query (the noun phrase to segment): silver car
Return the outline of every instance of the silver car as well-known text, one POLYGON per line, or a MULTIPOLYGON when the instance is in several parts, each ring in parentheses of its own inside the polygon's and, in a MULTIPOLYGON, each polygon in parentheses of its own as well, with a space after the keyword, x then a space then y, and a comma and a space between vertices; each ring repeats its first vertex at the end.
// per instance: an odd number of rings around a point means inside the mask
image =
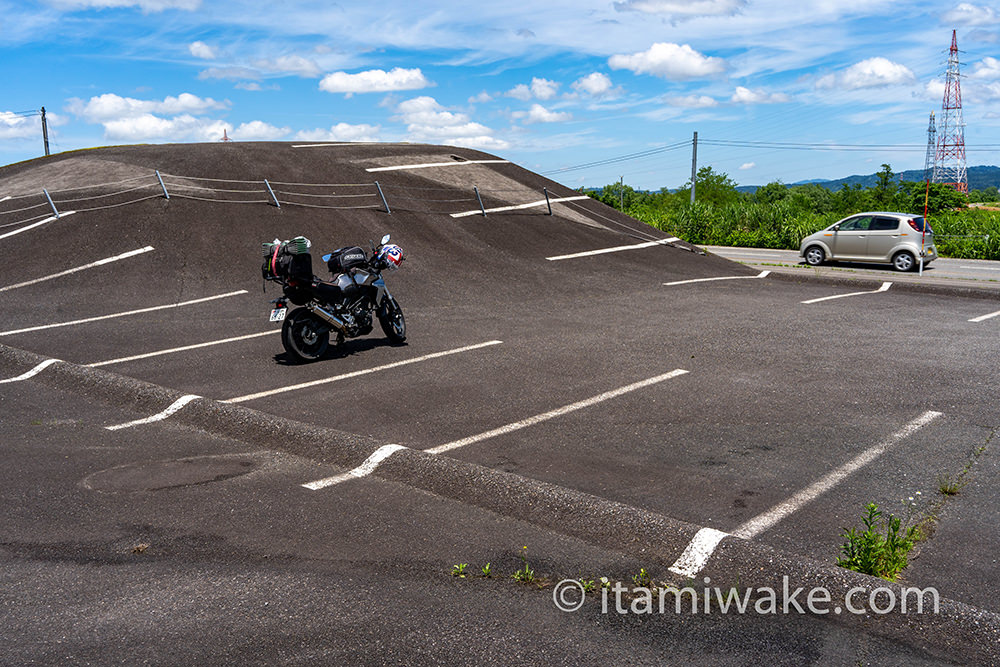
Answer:
POLYGON ((823 230, 806 237, 801 243, 799 254, 810 266, 816 266, 828 261, 868 262, 891 264, 897 271, 909 271, 917 268, 921 255, 925 266, 938 256, 933 240, 933 232, 929 224, 920 216, 900 213, 882 212, 865 212, 850 216, 823 230))

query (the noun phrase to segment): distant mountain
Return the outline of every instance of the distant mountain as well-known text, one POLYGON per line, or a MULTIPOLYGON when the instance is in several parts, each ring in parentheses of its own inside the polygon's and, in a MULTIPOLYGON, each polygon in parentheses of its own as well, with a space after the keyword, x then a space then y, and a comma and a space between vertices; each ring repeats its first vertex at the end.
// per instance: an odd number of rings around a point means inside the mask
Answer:
MULTIPOLYGON (((991 186, 1000 187, 1000 167, 994 166, 976 166, 967 168, 967 174, 969 190, 981 190, 991 186)), ((833 180, 814 179, 797 182, 791 185, 801 185, 815 183, 832 190, 840 189, 844 184, 851 186, 859 184, 863 187, 875 187, 879 181, 875 173, 868 175, 854 175, 844 178, 833 180)), ((922 181, 925 177, 924 170, 908 170, 896 174, 896 181, 922 181)))

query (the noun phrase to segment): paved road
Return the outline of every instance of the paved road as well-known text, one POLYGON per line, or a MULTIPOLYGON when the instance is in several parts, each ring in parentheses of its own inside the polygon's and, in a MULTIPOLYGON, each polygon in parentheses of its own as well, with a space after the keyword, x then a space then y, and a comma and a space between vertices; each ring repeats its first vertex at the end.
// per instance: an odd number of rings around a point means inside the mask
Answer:
POLYGON ((795 250, 784 250, 713 246, 704 246, 705 250, 719 256, 753 266, 759 266, 776 270, 786 270, 790 267, 805 271, 811 271, 819 275, 833 275, 843 277, 858 277, 868 279, 880 279, 925 284, 933 284, 957 286, 973 286, 979 288, 1000 290, 1000 261, 976 260, 941 258, 928 265, 923 274, 895 272, 890 266, 854 263, 844 263, 830 264, 815 268, 808 267, 795 250))

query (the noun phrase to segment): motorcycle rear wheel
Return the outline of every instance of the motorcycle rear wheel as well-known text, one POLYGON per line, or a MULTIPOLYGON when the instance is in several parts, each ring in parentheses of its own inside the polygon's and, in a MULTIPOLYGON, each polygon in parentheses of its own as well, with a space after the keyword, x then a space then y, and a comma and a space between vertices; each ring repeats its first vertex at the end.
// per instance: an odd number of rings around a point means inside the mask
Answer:
POLYGON ((381 328, 392 344, 402 344, 406 339, 406 327, 402 309, 392 297, 387 297, 383 302, 378 312, 378 317, 381 328))
POLYGON ((289 355, 299 362, 310 362, 321 358, 327 351, 329 344, 329 328, 317 318, 307 308, 296 308, 285 318, 282 328, 281 337, 284 348, 289 355))

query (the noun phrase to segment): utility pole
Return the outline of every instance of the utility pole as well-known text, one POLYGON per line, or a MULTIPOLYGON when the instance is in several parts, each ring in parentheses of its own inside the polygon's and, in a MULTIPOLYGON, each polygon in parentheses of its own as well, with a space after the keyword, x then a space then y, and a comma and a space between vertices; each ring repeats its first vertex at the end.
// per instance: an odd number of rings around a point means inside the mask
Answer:
POLYGON ((49 156, 50 154, 48 134, 47 127, 46 112, 44 107, 41 107, 40 112, 41 118, 41 122, 44 146, 44 150, 45 156, 49 156))
POLYGON ((624 190, 623 179, 623 175, 620 178, 620 205, 619 210, 624 210, 623 202, 624 190))
POLYGON ((691 187, 690 201, 691 205, 695 203, 696 184, 697 166, 697 156, 698 134, 696 130, 693 134, 692 151, 691 187))

